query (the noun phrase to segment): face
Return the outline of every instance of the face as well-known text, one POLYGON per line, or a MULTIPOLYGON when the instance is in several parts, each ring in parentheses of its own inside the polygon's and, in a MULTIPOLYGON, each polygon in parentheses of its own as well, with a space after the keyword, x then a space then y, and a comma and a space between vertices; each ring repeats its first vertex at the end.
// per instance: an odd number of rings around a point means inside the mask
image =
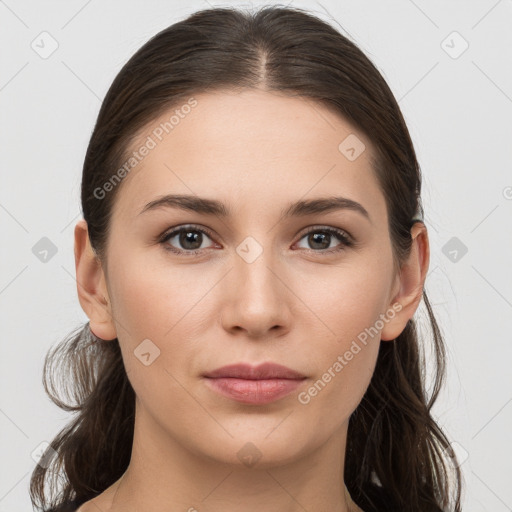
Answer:
POLYGON ((262 454, 261 463, 270 464, 310 453, 332 436, 344 432, 372 377, 380 342, 396 323, 400 306, 395 299, 400 286, 395 276, 385 200, 370 164, 371 141, 342 118, 313 101, 261 91, 248 90, 241 93, 211 93, 195 96, 194 107, 184 109, 169 134, 162 128, 176 109, 166 112, 148 127, 130 149, 136 151, 145 143, 152 146, 119 185, 107 249, 106 282, 114 323, 128 376, 137 396, 137 413, 142 424, 192 452, 221 461, 241 464, 240 449, 262 454), (266 401, 253 394, 224 395, 204 375, 218 368, 238 363, 255 364, 276 362, 305 376, 286 394, 269 394, 266 401), (220 202, 227 213, 202 211, 189 200, 190 209, 162 205, 146 207, 167 194, 192 196, 220 202), (284 214, 294 202, 340 197, 353 201, 332 210, 304 208, 284 214), (358 144, 355 158, 341 143, 349 136, 358 144))

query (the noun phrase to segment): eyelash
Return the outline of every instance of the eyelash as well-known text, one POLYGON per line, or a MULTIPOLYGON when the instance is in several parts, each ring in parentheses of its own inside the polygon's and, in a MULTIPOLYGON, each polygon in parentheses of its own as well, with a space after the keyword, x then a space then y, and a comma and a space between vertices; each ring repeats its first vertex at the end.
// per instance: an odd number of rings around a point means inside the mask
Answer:
MULTIPOLYGON (((341 242, 340 246, 334 248, 323 250, 305 249, 306 251, 316 253, 323 255, 329 255, 339 252, 356 245, 355 241, 344 231, 336 228, 323 227, 313 226, 303 233, 299 240, 311 233, 321 232, 329 234, 336 237, 341 242)), ((204 234, 213 239, 214 235, 210 230, 194 225, 185 225, 178 228, 172 228, 172 231, 168 231, 158 237, 158 241, 165 249, 173 253, 180 255, 192 256, 202 252, 206 249, 186 250, 177 249, 166 242, 178 234, 183 231, 199 232, 204 234)))

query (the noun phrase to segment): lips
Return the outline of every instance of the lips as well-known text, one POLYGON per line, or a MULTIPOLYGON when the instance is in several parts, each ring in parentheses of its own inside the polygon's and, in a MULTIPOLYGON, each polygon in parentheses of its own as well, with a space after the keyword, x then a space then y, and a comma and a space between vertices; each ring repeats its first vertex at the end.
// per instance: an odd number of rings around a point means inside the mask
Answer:
POLYGON ((246 404, 259 405, 270 403, 284 397, 298 388, 307 377, 300 373, 284 366, 273 363, 264 363, 258 366, 253 366, 242 363, 223 367, 203 375, 207 384, 211 390, 232 400, 246 404))
POLYGON ((274 363, 264 363, 257 366, 251 366, 250 364, 240 363, 222 367, 206 374, 203 376, 210 378, 234 378, 251 380, 274 379, 305 379, 304 375, 287 367, 274 363))

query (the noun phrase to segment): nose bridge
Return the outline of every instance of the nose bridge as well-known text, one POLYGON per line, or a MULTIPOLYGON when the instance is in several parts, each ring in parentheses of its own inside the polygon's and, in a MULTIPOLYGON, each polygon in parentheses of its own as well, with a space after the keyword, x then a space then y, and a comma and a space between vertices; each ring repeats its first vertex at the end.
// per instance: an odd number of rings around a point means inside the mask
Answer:
MULTIPOLYGON (((237 246, 233 269, 230 273, 231 299, 228 315, 224 315, 229 324, 224 326, 228 328, 235 326, 241 327, 253 333, 263 332, 277 325, 282 326, 288 322, 286 287, 277 276, 279 272, 277 263, 278 259, 270 246, 264 248, 262 244, 252 236, 248 236, 237 246)), ((271 236, 265 239, 270 240, 271 236)))
POLYGON ((246 292, 253 293, 257 295, 267 295, 266 299, 269 300, 273 296, 280 293, 279 288, 283 285, 279 285, 276 281, 280 281, 275 276, 276 259, 270 241, 271 237, 267 237, 267 246, 265 247, 255 238, 251 236, 247 236, 236 248, 235 268, 236 278, 239 282, 246 292))

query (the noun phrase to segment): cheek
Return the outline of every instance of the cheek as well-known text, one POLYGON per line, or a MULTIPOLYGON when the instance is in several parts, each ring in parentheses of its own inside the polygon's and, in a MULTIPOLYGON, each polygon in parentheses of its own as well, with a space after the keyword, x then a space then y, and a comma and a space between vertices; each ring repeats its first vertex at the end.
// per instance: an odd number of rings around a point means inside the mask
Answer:
POLYGON ((347 351, 341 350, 332 353, 329 362, 325 364, 316 379, 298 397, 300 403, 308 422, 313 422, 314 430, 320 435, 327 436, 347 422, 360 403, 367 389, 372 377, 378 352, 378 343, 371 345, 363 346, 349 350, 352 355, 347 358, 347 351))
POLYGON ((381 303, 375 295, 367 294, 360 288, 354 288, 354 293, 349 298, 340 296, 333 298, 334 302, 338 297, 338 307, 329 307, 330 314, 326 315, 327 309, 323 310, 323 319, 336 334, 336 337, 317 337, 314 350, 310 350, 308 359, 311 363, 314 374, 309 387, 298 397, 301 404, 305 406, 309 417, 321 420, 317 427, 328 432, 347 420, 359 404, 367 389, 374 371, 380 345, 380 331, 375 325, 381 311, 381 303))
POLYGON ((303 291, 301 297, 306 305, 316 313, 327 329, 324 330, 330 337, 340 341, 347 342, 375 324, 380 314, 388 308, 387 300, 390 291, 391 275, 391 263, 384 258, 380 259, 363 256, 358 260, 354 259, 343 263, 335 267, 326 267, 315 272, 304 273, 301 285, 303 291))
POLYGON ((392 269, 391 259, 370 257, 360 259, 358 264, 340 266, 335 273, 333 268, 326 270, 323 275, 310 276, 307 286, 316 291, 305 300, 322 321, 323 328, 328 327, 330 335, 316 336, 315 350, 309 352, 309 359, 316 371, 315 378, 303 398, 313 408, 318 407, 318 413, 325 408, 331 411, 331 418, 333 426, 357 407, 368 386, 374 371, 380 345, 380 333, 382 329, 382 315, 388 308, 387 300, 392 269))
POLYGON ((114 311, 116 320, 120 323, 121 332, 134 342, 141 338, 153 338, 161 340, 175 337, 175 332, 186 327, 190 328, 191 318, 204 308, 201 302, 208 299, 208 292, 215 284, 214 279, 198 265, 191 270, 171 262, 166 264, 164 255, 153 258, 142 256, 119 259, 119 265, 112 274, 114 311))
POLYGON ((185 272, 183 267, 175 265, 149 264, 133 257, 116 260, 120 263, 111 273, 112 291, 115 323, 126 369, 136 393, 143 393, 145 389, 158 389, 164 386, 167 392, 180 385, 170 375, 176 376, 180 381, 193 370, 194 355, 201 352, 200 344, 204 337, 204 327, 214 325, 216 308, 212 306, 213 294, 208 293, 215 288, 214 277, 198 270, 185 272))
POLYGON ((199 350, 195 316, 206 313, 200 300, 211 286, 195 273, 184 273, 178 268, 142 265, 135 259, 122 259, 122 265, 112 272, 114 316, 125 367, 130 382, 137 396, 144 407, 152 411, 154 417, 160 416, 170 418, 170 413, 160 411, 173 411, 173 414, 185 413, 190 405, 190 398, 181 385, 190 372, 194 354, 199 350))

